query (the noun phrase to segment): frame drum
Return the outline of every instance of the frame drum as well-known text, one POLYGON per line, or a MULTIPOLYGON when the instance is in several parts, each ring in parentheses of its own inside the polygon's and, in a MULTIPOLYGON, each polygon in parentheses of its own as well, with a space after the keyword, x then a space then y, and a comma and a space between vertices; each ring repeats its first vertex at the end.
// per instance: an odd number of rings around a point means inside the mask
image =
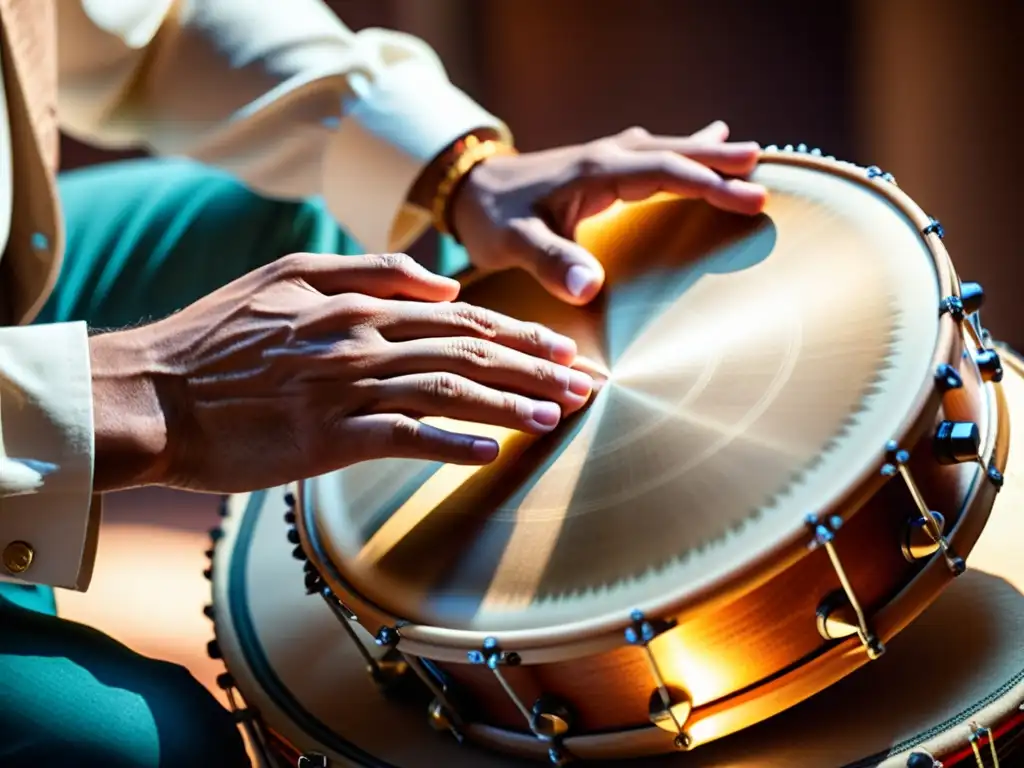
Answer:
MULTIPOLYGON (((606 765, 634 768, 866 768, 870 766, 996 768, 1002 758, 1004 768, 1022 726, 1020 707, 1024 699, 1024 566, 1019 547, 1024 537, 1024 449, 1019 445, 1009 451, 1005 488, 997 497, 987 525, 968 559, 969 568, 907 629, 891 641, 886 654, 820 694, 778 716, 687 754, 610 762, 606 765)), ((290 525, 285 521, 287 488, 279 488, 228 499, 223 525, 216 535, 213 574, 216 638, 210 649, 230 670, 222 678, 267 766, 326 765, 336 768, 523 768, 537 763, 464 745, 428 726, 421 708, 382 696, 359 650, 325 601, 308 597, 303 588, 303 566, 283 544, 290 525)), ((1024 414, 1024 365, 1015 354, 1002 352, 1008 369, 1002 387, 1012 419, 1024 414)), ((367 634, 355 626, 370 648, 375 647, 367 634)))
POLYGON ((885 646, 960 574, 1000 487, 1008 440, 999 388, 1002 366, 978 322, 981 287, 960 281, 942 243, 943 229, 883 172, 836 160, 802 147, 766 151, 752 177, 770 190, 764 214, 745 218, 671 195, 614 207, 580 224, 576 239, 603 263, 608 278, 601 296, 585 308, 570 307, 551 298, 524 272, 478 277, 464 286, 463 301, 550 327, 577 340, 580 351, 600 371, 601 383, 587 407, 542 438, 476 425, 455 426, 458 431, 492 434, 502 446, 498 459, 484 468, 405 460, 369 461, 299 483, 292 540, 315 591, 412 669, 435 695, 429 711, 439 725, 498 750, 546 756, 556 764, 581 754, 638 756, 694 749, 759 722, 819 692, 885 652, 885 646))

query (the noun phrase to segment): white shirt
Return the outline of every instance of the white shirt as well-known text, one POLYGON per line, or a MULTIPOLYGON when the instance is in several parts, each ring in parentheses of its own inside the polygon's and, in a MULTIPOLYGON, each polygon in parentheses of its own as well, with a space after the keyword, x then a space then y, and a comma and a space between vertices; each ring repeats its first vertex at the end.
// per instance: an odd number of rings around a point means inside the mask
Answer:
MULTIPOLYGON (((438 57, 425 43, 408 35, 381 30, 350 31, 320 0, 59 0, 60 126, 71 135, 106 146, 145 146, 158 153, 189 156, 227 170, 259 192, 278 199, 322 196, 333 215, 369 252, 403 251, 429 224, 429 214, 405 203, 409 190, 427 164, 460 136, 484 127, 507 133, 504 125, 450 83, 438 57)), ((22 580, 76 589, 87 588, 93 556, 89 540, 93 437, 88 342, 84 323, 0 328, 0 402, 7 443, 0 433, 0 551, 10 541, 31 540, 36 558, 22 580)), ((10 145, 4 100, 0 101, 0 234, 6 246, 11 214, 10 145)))

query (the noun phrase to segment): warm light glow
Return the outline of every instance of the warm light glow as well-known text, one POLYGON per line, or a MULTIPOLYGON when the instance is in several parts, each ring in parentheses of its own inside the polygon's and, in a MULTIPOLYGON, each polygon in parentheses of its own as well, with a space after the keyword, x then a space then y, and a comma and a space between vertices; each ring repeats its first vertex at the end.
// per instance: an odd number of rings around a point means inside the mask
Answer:
MULTIPOLYGON (((433 512, 442 503, 488 466, 471 466, 448 464, 441 467, 399 507, 362 547, 355 559, 356 564, 362 567, 371 567, 378 562, 433 512)), ((495 440, 499 446, 499 461, 507 461, 513 457, 508 455, 516 438, 520 438, 520 453, 528 441, 522 439, 522 433, 505 428, 479 424, 473 424, 442 418, 430 418, 423 421, 441 429, 453 432, 471 434, 495 440)))
POLYGON ((561 453, 559 460, 572 470, 558 474, 546 474, 541 476, 515 511, 515 519, 510 537, 481 605, 481 610, 516 610, 528 606, 533 600, 544 575, 548 563, 559 540, 565 518, 571 507, 571 502, 600 422, 600 412, 605 401, 599 396, 591 406, 592 412, 580 431, 561 453), (558 519, 558 525, 535 525, 540 515, 546 520, 558 519))

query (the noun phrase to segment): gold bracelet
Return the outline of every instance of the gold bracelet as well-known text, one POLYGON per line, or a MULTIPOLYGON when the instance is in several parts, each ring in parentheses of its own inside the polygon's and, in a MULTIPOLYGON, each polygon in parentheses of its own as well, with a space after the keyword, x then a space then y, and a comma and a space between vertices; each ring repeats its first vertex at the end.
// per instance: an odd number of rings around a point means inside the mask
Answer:
POLYGON ((515 149, 504 141, 490 140, 482 140, 470 134, 453 147, 456 157, 449 167, 434 196, 432 208, 434 226, 440 233, 454 236, 450 222, 451 214, 450 205, 455 192, 471 171, 482 162, 494 156, 516 154, 515 149))

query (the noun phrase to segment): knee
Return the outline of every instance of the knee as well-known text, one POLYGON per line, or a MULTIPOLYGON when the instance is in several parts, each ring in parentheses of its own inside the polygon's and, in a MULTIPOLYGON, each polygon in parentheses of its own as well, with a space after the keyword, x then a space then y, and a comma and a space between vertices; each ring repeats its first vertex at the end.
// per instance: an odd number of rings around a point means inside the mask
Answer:
POLYGON ((0 725, 0 766, 65 765, 71 757, 74 765, 88 768, 247 768, 251 765, 239 730, 232 715, 184 668, 173 664, 148 659, 116 676, 102 672, 84 679, 73 669, 65 670, 62 701, 48 698, 44 707, 20 706, 6 724, 16 730, 6 734, 7 727, 0 725))
POLYGON ((159 693, 152 696, 150 708, 160 749, 159 768, 169 768, 173 766, 193 766, 197 768, 249 768, 250 763, 242 736, 233 714, 224 708, 203 685, 198 682, 185 667, 165 662, 152 662, 162 667, 159 673, 159 693))

